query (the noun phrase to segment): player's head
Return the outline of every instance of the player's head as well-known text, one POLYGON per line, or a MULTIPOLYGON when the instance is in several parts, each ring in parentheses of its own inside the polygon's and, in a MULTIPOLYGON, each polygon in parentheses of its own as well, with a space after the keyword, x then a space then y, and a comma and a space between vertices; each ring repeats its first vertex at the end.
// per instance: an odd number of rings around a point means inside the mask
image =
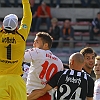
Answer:
MULTIPOLYGON (((92 71, 93 68, 95 63, 95 58, 97 55, 94 50, 90 47, 86 47, 84 48, 79 52, 82 54, 83 54, 85 62, 84 70, 85 69, 87 71, 86 69, 88 69, 92 71)), ((90 73, 89 71, 88 73, 90 73)))
POLYGON ((5 15, 3 22, 3 29, 9 31, 13 31, 17 28, 18 24, 18 17, 14 14, 10 14, 6 16, 5 15))
POLYGON ((96 76, 96 78, 100 78, 100 56, 97 56, 95 59, 94 72, 96 76))
POLYGON ((84 64, 84 58, 82 54, 78 52, 74 53, 69 57, 69 67, 72 69, 81 71, 84 64))
POLYGON ((52 38, 48 33, 44 32, 39 32, 35 35, 37 36, 35 37, 33 45, 34 47, 46 50, 50 49, 52 45, 52 38))

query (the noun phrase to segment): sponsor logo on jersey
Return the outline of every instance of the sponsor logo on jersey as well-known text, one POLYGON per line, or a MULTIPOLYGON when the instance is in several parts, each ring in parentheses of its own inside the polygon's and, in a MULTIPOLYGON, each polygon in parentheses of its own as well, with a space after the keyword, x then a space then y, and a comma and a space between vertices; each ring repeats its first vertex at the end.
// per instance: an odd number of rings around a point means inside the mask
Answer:
POLYGON ((18 60, 13 61, 5 60, 0 59, 0 62, 9 64, 13 64, 18 62, 18 60))
POLYGON ((66 83, 69 82, 74 83, 78 83, 80 86, 81 80, 80 78, 76 78, 76 80, 74 77, 70 77, 66 76, 66 81, 65 79, 66 83))
POLYGON ((2 42, 5 43, 15 43, 16 45, 16 41, 13 36, 12 38, 9 37, 5 37, 7 38, 2 38, 2 42))

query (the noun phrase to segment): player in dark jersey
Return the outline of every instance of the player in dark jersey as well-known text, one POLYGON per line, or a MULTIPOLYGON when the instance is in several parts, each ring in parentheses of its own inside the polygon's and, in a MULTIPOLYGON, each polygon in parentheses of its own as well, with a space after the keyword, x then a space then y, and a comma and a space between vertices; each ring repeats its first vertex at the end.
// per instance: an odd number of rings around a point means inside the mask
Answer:
MULTIPOLYGON (((85 63, 83 67, 83 70, 87 73, 93 77, 95 77, 93 70, 93 69, 95 62, 95 58, 97 55, 95 51, 90 47, 86 47, 82 49, 81 49, 80 53, 84 56, 84 61, 85 63)), ((89 87, 89 91, 92 92, 94 87, 93 85, 90 89, 89 87)), ((92 80, 93 82, 95 81, 93 80, 92 80)), ((54 97, 55 98, 55 94, 54 97)), ((67 68, 68 70, 68 67, 67 68)), ((55 100, 56 99, 54 99, 54 100, 55 100)))
MULTIPOLYGON (((81 49, 80 53, 84 56, 84 61, 85 63, 83 67, 83 70, 90 75, 94 77, 93 69, 95 62, 95 58, 97 55, 95 51, 90 47, 86 47, 82 49, 81 49)), ((90 90, 88 91, 92 92, 94 87, 93 85, 90 89, 89 87, 90 90)), ((63 67, 68 69, 69 68, 65 66, 66 64, 63 65, 66 67, 63 67)), ((55 94, 54 97, 55 98, 55 94)), ((93 81, 94 83, 94 80, 93 81)), ((54 100, 55 100, 56 99, 54 99, 54 100)))
POLYGON ((66 69, 65 71, 61 71, 54 75, 47 84, 45 88, 36 90, 37 91, 33 91, 33 94, 31 99, 29 100, 33 100, 36 99, 41 96, 45 94, 45 93, 53 88, 55 88, 57 85, 56 100, 85 100, 85 99, 89 100, 93 100, 93 92, 89 91, 89 87, 90 88, 94 86, 93 80, 86 72, 82 71, 82 68, 84 64, 84 58, 82 54, 78 53, 75 53, 71 55, 69 59, 69 68, 71 69, 66 69))

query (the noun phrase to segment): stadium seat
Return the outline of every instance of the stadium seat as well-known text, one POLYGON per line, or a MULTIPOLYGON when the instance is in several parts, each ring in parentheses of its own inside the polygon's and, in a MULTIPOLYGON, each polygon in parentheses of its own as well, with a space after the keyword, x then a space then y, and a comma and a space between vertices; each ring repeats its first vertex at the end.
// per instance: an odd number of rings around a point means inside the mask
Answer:
POLYGON ((81 21, 76 23, 78 24, 76 25, 86 26, 90 26, 92 24, 90 22, 86 21, 81 21))
POLYGON ((32 46, 33 44, 33 42, 26 42, 26 46, 32 46))

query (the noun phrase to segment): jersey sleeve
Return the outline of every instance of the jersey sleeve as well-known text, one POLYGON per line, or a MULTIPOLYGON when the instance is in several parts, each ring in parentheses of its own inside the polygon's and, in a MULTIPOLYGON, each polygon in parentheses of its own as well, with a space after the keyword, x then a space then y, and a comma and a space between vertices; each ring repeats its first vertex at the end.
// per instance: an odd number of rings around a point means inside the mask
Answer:
POLYGON ((57 72, 47 83, 48 84, 53 88, 56 87, 61 75, 62 75, 64 71, 59 71, 61 72, 57 72))
POLYGON ((88 80, 88 88, 87 93, 87 97, 93 97, 94 87, 94 81, 89 75, 88 80))
POLYGON ((18 33, 19 33, 23 36, 24 36, 25 41, 26 40, 28 36, 30 30, 32 19, 32 13, 31 12, 29 0, 22 0, 23 8, 23 19, 22 17, 20 28, 18 29, 18 33))
POLYGON ((27 63, 33 62, 39 59, 43 59, 45 57, 44 52, 45 51, 37 48, 32 48, 30 49, 25 50, 24 58, 24 62, 29 62, 27 63))

